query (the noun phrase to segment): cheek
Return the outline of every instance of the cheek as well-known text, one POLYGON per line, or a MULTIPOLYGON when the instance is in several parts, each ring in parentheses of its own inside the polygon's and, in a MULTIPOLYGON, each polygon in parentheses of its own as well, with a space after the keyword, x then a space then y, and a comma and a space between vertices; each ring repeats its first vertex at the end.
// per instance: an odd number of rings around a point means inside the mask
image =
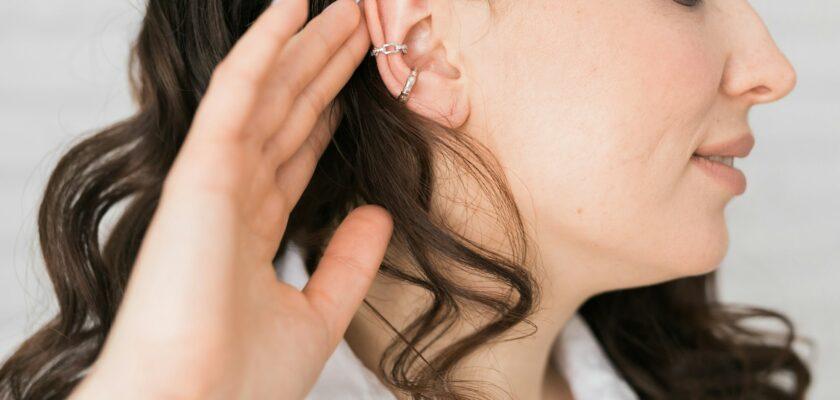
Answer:
POLYGON ((502 76, 524 77, 498 81, 499 98, 505 99, 494 114, 503 116, 498 133, 492 137, 493 147, 508 170, 517 199, 535 220, 544 248, 553 240, 573 240, 649 271, 645 276, 652 281, 674 276, 704 272, 717 265, 725 252, 728 242, 719 202, 701 190, 702 186, 687 179, 688 158, 717 94, 722 60, 701 39, 666 23, 625 21, 617 25, 609 18, 589 18, 585 23, 572 19, 552 23, 570 28, 540 37, 556 37, 551 47, 540 41, 518 43, 502 76))

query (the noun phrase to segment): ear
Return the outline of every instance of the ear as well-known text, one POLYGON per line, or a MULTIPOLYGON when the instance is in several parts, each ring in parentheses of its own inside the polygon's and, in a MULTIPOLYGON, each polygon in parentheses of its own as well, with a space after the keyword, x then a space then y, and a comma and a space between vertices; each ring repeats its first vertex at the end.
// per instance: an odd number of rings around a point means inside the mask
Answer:
POLYGON ((452 8, 446 5, 450 0, 362 0, 360 4, 363 8, 373 48, 377 48, 388 42, 393 42, 407 45, 407 53, 377 54, 375 58, 382 79, 392 96, 397 97, 403 89, 412 69, 416 67, 419 73, 405 105, 411 110, 434 120, 444 126, 455 128, 464 124, 470 112, 469 98, 466 88, 466 78, 455 47, 445 40, 446 23, 453 20, 450 15, 452 8))

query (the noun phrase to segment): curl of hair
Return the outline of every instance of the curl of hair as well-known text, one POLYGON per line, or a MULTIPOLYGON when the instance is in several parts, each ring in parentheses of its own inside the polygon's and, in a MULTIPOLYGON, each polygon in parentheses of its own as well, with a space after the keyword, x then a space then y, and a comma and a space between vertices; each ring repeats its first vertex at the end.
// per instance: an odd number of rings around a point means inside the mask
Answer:
MULTIPOLYGON (((445 129, 409 111, 389 94, 379 78, 373 59, 366 58, 336 99, 344 116, 300 202, 293 211, 278 256, 284 252, 290 240, 303 246, 307 268, 311 273, 334 226, 355 206, 369 202, 384 206, 394 217, 394 244, 410 255, 417 267, 410 269, 386 259, 380 272, 425 289, 432 300, 431 305, 398 334, 381 359, 379 368, 388 385, 417 399, 456 399, 483 398, 479 382, 457 382, 451 374, 459 360, 527 319, 539 303, 539 287, 523 264, 526 235, 519 213, 495 160, 462 132, 445 129), (509 221, 508 237, 512 253, 505 255, 486 250, 437 221, 430 211, 434 184, 433 157, 447 157, 476 180, 494 203, 502 221, 509 221), (423 351, 459 319, 467 302, 485 308, 491 317, 480 329, 427 358, 423 351), (486 277, 508 289, 503 293, 488 293, 459 283, 443 271, 442 264, 486 277)), ((59 307, 58 314, 22 343, 0 368, 0 399, 54 399, 67 397, 99 353, 113 321, 142 238, 159 199, 162 182, 179 149, 216 65, 253 21, 270 4, 270 0, 149 0, 141 29, 133 45, 128 69, 138 112, 75 144, 59 161, 47 183, 38 214, 39 242, 59 307), (110 209, 120 213, 104 241, 99 239, 102 220, 110 209)), ((810 380, 809 369, 791 347, 796 335, 788 318, 762 309, 727 307, 716 300, 713 273, 647 287, 606 293, 589 299, 580 310, 621 374, 643 399, 803 399, 810 380), (751 317, 768 317, 785 323, 781 340, 771 341, 769 333, 749 329, 741 321, 751 317), (786 386, 774 378, 780 373, 791 378, 786 386)), ((333 0, 310 0, 310 18, 320 13, 333 0)))

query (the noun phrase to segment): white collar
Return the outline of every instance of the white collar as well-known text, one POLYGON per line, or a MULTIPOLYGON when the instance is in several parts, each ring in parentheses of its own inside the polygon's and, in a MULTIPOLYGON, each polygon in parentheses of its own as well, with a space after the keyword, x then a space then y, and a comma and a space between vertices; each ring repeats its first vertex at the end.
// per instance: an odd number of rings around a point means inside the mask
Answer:
MULTIPOLYGON (((616 371, 583 318, 576 313, 569 321, 557 339, 554 346, 552 360, 569 382, 575 400, 638 400, 637 396, 616 371)), ((352 399, 379 400, 395 400, 394 396, 361 361, 350 348, 346 340, 342 340, 336 350, 328 360, 317 382, 307 397, 307 400, 352 399)), ((291 242, 287 253, 280 257, 275 265, 279 279, 301 290, 309 278, 299 248, 291 242)))

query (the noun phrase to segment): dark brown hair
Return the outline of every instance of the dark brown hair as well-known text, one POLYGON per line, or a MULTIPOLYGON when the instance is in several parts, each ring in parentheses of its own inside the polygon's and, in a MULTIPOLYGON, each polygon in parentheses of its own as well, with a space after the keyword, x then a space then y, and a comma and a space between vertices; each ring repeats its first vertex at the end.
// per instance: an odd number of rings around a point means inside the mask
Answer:
MULTIPOLYGON (((294 209, 278 256, 285 250, 290 239, 303 246, 310 273, 332 229, 353 207, 367 202, 382 205, 392 213, 394 224, 393 246, 412 258, 411 268, 386 258, 381 273, 423 288, 433 301, 427 310, 399 334, 383 356, 379 368, 392 388, 410 393, 415 398, 485 398, 480 384, 454 381, 451 373, 459 360, 527 319, 539 304, 539 288, 530 272, 524 268, 526 235, 517 208, 492 156, 461 132, 443 129, 429 120, 412 113, 390 95, 382 83, 372 58, 366 58, 336 99, 344 116, 299 205, 294 209), (494 253, 460 235, 434 217, 431 207, 436 179, 432 162, 443 157, 464 170, 493 199, 500 221, 509 222, 510 254, 494 253), (463 315, 466 303, 484 308, 490 317, 480 329, 431 356, 423 351, 463 315), (459 282, 444 270, 455 268, 491 280, 507 290, 493 294, 459 282)), ((97 356, 112 323, 140 243, 158 201, 164 178, 182 142, 216 65, 268 4, 270 0, 150 0, 129 61, 132 90, 139 109, 133 116, 105 128, 73 146, 59 161, 47 184, 38 215, 39 237, 44 258, 57 298, 60 312, 18 348, 0 369, 0 399, 53 399, 67 396, 97 356), (119 217, 100 242, 103 218, 112 210, 119 217)), ((793 350, 794 330, 788 318, 767 310, 721 305, 716 296, 713 273, 636 289, 611 292, 589 299, 580 310, 622 375, 643 399, 802 399, 811 380, 808 368, 793 350), (778 336, 748 328, 745 319, 760 316, 781 321, 786 329, 778 336)), ((332 0, 310 0, 310 17, 319 14, 332 0)))

